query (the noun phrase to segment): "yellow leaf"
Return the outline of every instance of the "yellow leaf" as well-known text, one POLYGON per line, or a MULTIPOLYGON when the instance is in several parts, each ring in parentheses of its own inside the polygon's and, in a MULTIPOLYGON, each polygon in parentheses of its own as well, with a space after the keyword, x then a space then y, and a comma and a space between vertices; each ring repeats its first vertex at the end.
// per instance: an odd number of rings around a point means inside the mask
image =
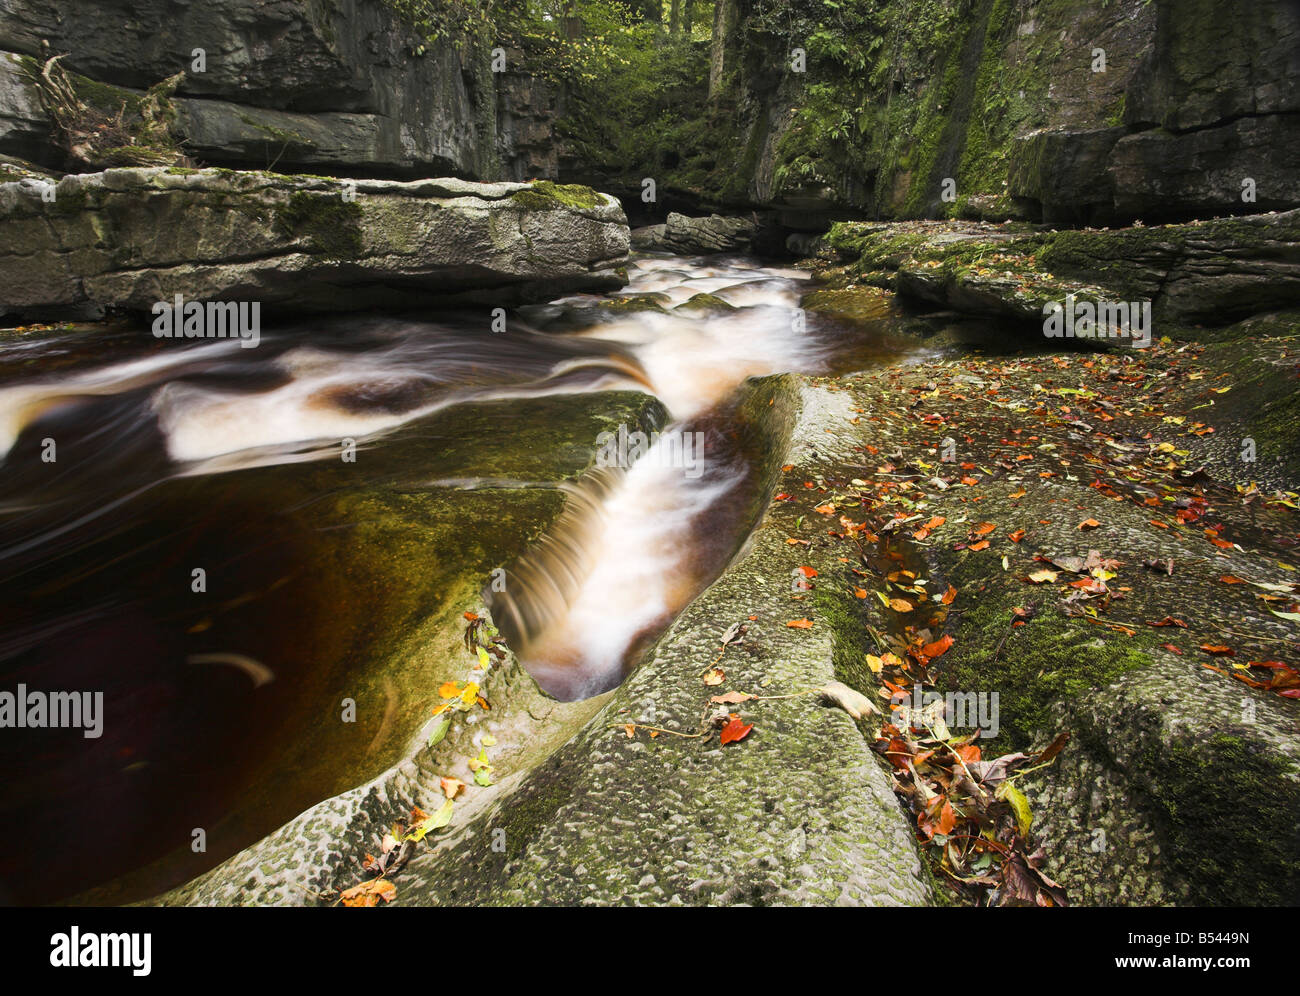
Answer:
POLYGON ((1010 781, 1005 781, 998 788, 995 794, 997 798, 1007 801, 1010 805, 1016 817, 1021 836, 1028 837, 1032 824, 1032 815, 1027 797, 1010 781))

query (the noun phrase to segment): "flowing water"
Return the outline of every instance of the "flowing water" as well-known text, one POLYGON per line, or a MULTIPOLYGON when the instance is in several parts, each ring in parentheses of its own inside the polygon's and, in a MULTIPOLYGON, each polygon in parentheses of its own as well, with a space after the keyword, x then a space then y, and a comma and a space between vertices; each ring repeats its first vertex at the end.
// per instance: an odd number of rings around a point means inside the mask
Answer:
POLYGON ((737 390, 748 376, 866 367, 916 353, 915 343, 890 335, 891 316, 851 331, 797 312, 804 275, 742 259, 648 258, 630 266, 631 283, 615 301, 585 294, 522 310, 508 331, 491 334, 482 314, 348 318, 264 331, 257 350, 229 341, 187 343, 155 339, 133 327, 0 340, 0 690, 103 690, 104 736, 92 740, 70 730, 6 730, 0 741, 0 901, 50 901, 123 875, 187 841, 192 827, 227 824, 233 829, 207 865, 360 777, 346 770, 300 783, 247 813, 250 787, 278 765, 295 712, 311 691, 331 690, 386 637, 370 601, 400 597, 362 580, 320 554, 323 541, 355 543, 368 522, 326 511, 341 490, 340 441, 353 440, 361 456, 346 472, 381 489, 418 479, 422 489, 471 490, 485 482, 464 479, 439 455, 477 442, 438 435, 450 415, 484 403, 499 421, 485 432, 510 438, 536 399, 619 390, 651 392, 670 413, 661 434, 567 488, 569 509, 548 535, 511 566, 505 591, 491 594, 493 609, 521 659, 545 689, 566 700, 615 686, 648 642, 726 565, 749 526, 735 510, 755 506, 759 457, 733 428, 737 390), (191 571, 204 563, 211 585, 197 611, 191 571), (713 295, 708 307, 673 311, 699 293, 713 295), (656 310, 627 310, 628 297, 654 301, 656 310))

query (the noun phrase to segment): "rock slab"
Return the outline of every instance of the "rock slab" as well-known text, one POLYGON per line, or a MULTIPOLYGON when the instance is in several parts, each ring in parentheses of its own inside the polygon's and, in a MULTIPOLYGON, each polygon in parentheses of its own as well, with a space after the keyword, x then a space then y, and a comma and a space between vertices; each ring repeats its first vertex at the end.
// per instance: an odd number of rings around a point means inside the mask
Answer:
POLYGON ((26 181, 0 185, 0 313, 41 318, 96 317, 111 309, 144 312, 179 293, 191 300, 254 301, 283 313, 413 308, 434 304, 485 304, 507 306, 572 292, 616 290, 626 281, 616 270, 629 251, 628 227, 617 200, 584 187, 433 179, 408 182, 372 180, 347 181, 221 170, 130 168, 64 177, 55 187, 26 181))

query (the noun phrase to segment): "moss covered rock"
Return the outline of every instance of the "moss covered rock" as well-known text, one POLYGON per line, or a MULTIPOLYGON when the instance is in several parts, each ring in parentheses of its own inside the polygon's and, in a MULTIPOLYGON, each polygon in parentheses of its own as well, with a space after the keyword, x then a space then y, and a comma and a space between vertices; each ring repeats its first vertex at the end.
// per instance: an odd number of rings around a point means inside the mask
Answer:
POLYGON ((616 271, 628 252, 628 229, 621 209, 613 199, 585 188, 538 184, 477 184, 452 179, 409 182, 363 180, 354 182, 266 173, 173 169, 117 169, 62 179, 48 200, 34 188, 13 183, 0 186, 0 232, 9 251, 0 253, 0 273, 8 287, 4 312, 46 317, 97 314, 109 309, 149 312, 155 302, 181 294, 188 299, 261 301, 263 321, 294 313, 366 309, 392 310, 458 302, 507 306, 575 291, 615 289, 627 281, 616 271))

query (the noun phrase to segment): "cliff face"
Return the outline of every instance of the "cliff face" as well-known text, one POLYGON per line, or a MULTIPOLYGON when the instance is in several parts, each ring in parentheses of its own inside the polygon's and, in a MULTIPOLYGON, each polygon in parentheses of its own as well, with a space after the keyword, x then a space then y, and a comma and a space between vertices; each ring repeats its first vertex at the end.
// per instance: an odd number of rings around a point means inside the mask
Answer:
POLYGON ((377 0, 225 0, 181 5, 163 0, 0 0, 0 77, 0 151, 59 169, 67 166, 29 79, 32 59, 67 52, 62 63, 89 101, 130 97, 183 70, 186 74, 173 99, 175 127, 189 156, 211 165, 401 178, 447 175, 487 179, 542 177, 554 159, 547 126, 536 121, 549 115, 554 97, 530 77, 490 72, 490 53, 483 44, 452 29, 433 42, 393 5, 377 0), (195 72, 194 49, 203 49, 206 65, 195 72))
POLYGON ((1266 0, 1242 6, 1207 0, 869 0, 832 6, 811 0, 717 0, 712 43, 674 43, 652 83, 671 98, 641 117, 629 75, 567 80, 564 69, 537 71, 554 53, 507 52, 507 72, 491 72, 491 48, 511 32, 506 9, 408 0, 221 0, 184 6, 162 0, 0 0, 0 96, 0 152, 58 168, 68 166, 29 77, 41 54, 69 53, 63 63, 87 94, 111 105, 119 87, 129 98, 184 69, 172 103, 183 150, 203 164, 397 178, 448 174, 477 179, 553 179, 588 182, 633 198, 646 176, 657 179, 660 208, 772 208, 788 227, 816 230, 833 217, 1011 216, 1064 224, 1108 224, 1284 209, 1300 205, 1300 174, 1285 157, 1300 144, 1300 0, 1266 0), (449 19, 433 32, 421 16, 443 9, 478 11, 477 33, 449 19), (206 50, 206 70, 191 70, 194 48, 206 50))
POLYGON ((719 23, 733 26, 714 37, 712 100, 734 109, 736 154, 729 165, 747 173, 749 198, 797 212, 816 206, 851 208, 888 218, 961 214, 1001 219, 1011 215, 1064 223, 1109 223, 1279 209, 1300 204, 1300 175, 1285 158, 1300 138, 1300 9, 1295 0, 1273 0, 1242 6, 1207 0, 1117 0, 1109 4, 1056 0, 916 0, 854 6, 856 20, 847 27, 793 0, 790 31, 774 32, 770 8, 759 0, 721 0, 719 23), (789 49, 806 47, 806 72, 791 71, 789 49), (1245 179, 1254 180, 1255 201, 1241 200, 1245 179), (943 199, 944 179, 954 180, 953 200, 943 199))

